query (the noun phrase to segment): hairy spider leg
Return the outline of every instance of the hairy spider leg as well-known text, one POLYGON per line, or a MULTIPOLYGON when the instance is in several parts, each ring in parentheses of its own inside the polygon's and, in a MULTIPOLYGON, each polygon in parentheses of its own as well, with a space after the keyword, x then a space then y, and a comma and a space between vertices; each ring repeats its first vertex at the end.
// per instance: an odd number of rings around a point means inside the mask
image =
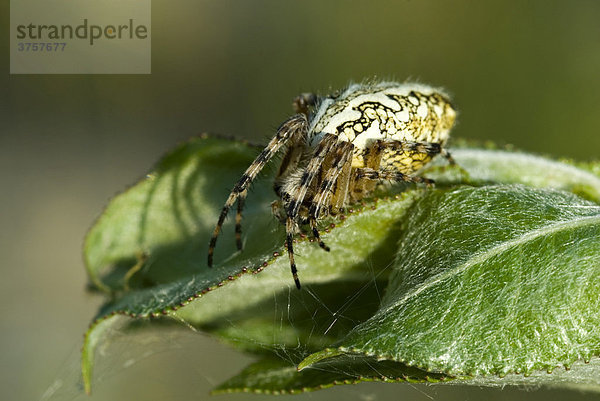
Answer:
POLYGON ((309 210, 309 217, 314 220, 318 220, 320 218, 323 208, 328 208, 331 204, 330 200, 334 193, 333 187, 337 184, 338 178, 348 163, 351 163, 353 151, 354 147, 352 143, 343 141, 338 143, 333 161, 319 187, 316 196, 311 203, 309 210))
POLYGON ((456 162, 449 152, 438 143, 422 142, 394 141, 380 141, 379 147, 395 150, 423 153, 433 156, 439 154, 447 160, 450 165, 456 165, 456 162))
POLYGON ((328 170, 317 191, 317 196, 312 199, 309 209, 309 221, 312 232, 320 247, 326 251, 330 251, 330 248, 322 241, 317 226, 317 222, 324 207, 328 209, 331 204, 330 201, 334 191, 333 187, 337 184, 338 178, 348 163, 351 163, 351 158, 353 150, 352 143, 343 141, 337 143, 331 166, 328 170))
MULTIPOLYGON (((281 160, 281 163, 277 174, 275 178, 273 188, 276 194, 281 198, 281 189, 284 183, 290 174, 295 171, 303 155, 304 150, 306 147, 304 142, 303 146, 287 146, 287 150, 281 160)), ((317 95, 310 93, 302 93, 293 100, 293 107, 297 114, 305 114, 308 119, 310 106, 311 107, 315 106, 318 101, 317 95)), ((305 137, 301 139, 308 139, 305 137)))
POLYGON ((455 165, 457 164, 455 160, 448 151, 444 148, 442 148, 440 153, 442 157, 443 157, 448 161, 450 165, 455 165))
POLYGON ((294 191, 291 195, 286 193, 284 188, 282 196, 283 199, 290 199, 287 209, 286 230, 286 243, 290 264, 292 274, 297 288, 301 288, 300 282, 298 278, 293 249, 293 236, 296 230, 298 214, 301 205, 312 182, 319 172, 327 154, 337 142, 337 136, 332 134, 326 134, 318 144, 303 173, 299 181, 299 186, 295 187, 294 191))
POLYGON ((242 228, 241 224, 242 220, 242 212, 245 204, 246 196, 247 198, 248 189, 245 189, 239 196, 237 203, 237 208, 235 220, 235 232, 236 246, 238 250, 242 250, 242 228))
POLYGON ((329 209, 328 212, 332 214, 337 214, 348 202, 352 195, 350 191, 351 186, 353 154, 351 154, 348 161, 342 166, 342 170, 336 181, 335 187, 330 200, 328 201, 329 205, 329 209))
POLYGON ((317 224, 317 220, 312 217, 309 217, 309 222, 313 235, 317 241, 320 247, 326 251, 329 252, 330 250, 329 246, 326 245, 321 238, 318 229, 317 224))
POLYGON ((327 155, 331 150, 337 146, 338 136, 331 134, 325 134, 319 142, 314 150, 312 155, 308 161, 308 163, 297 183, 294 183, 292 194, 287 193, 287 188, 283 188, 283 198, 290 200, 286 211, 288 215, 294 218, 298 217, 298 212, 308 190, 314 179, 320 171, 327 155))
MULTIPOLYGON (((430 156, 434 156, 438 154, 443 154, 449 161, 453 160, 448 152, 443 149, 439 143, 419 142, 401 141, 395 140, 378 140, 373 145, 378 151, 373 154, 380 153, 386 149, 403 152, 413 152, 426 154, 430 156)), ((422 177, 409 175, 398 171, 386 169, 373 168, 373 165, 368 167, 356 169, 355 176, 357 180, 365 179, 368 180, 383 180, 400 181, 420 183, 431 185, 435 182, 430 179, 422 177)))
MULTIPOLYGON (((306 136, 308 131, 308 124, 307 117, 302 114, 298 114, 285 121, 279 128, 275 136, 247 169, 232 190, 222 209, 216 226, 211 237, 208 252, 208 266, 211 267, 213 263, 213 257, 215 246, 223 224, 228 212, 235 202, 239 199, 243 207, 247 192, 249 186, 266 164, 280 148, 291 141, 295 140, 299 137, 306 136)), ((241 207, 238 207, 238 212, 236 218, 236 237, 239 237, 238 246, 241 246, 241 207)))
POLYGON ((407 182, 420 183, 424 183, 430 185, 434 184, 433 180, 427 178, 416 176, 407 175, 397 171, 387 170, 376 170, 369 168, 356 168, 356 176, 358 180, 364 179, 371 180, 388 180, 400 182, 402 181, 407 182))
POLYGON ((295 171, 302 157, 305 147, 305 143, 298 143, 307 140, 304 136, 294 143, 287 146, 287 150, 284 154, 277 174, 274 181, 273 188, 276 194, 281 198, 281 190, 283 185, 291 173, 295 171))
POLYGON ((410 152, 425 153, 432 156, 436 155, 441 153, 441 146, 439 143, 421 142, 416 142, 393 140, 380 140, 375 144, 383 149, 387 149, 400 151, 405 152, 410 152))
MULTIPOLYGON (((350 197, 350 201, 355 202, 360 200, 367 194, 374 190, 377 183, 372 180, 359 179, 356 173, 356 166, 348 173, 346 178, 348 182, 346 191, 350 197)), ((371 143, 362 153, 364 165, 362 167, 370 168, 376 170, 380 168, 383 152, 382 140, 378 140, 371 143)), ((334 196, 334 202, 337 195, 337 192, 334 196)), ((339 204, 341 199, 337 203, 339 204)))

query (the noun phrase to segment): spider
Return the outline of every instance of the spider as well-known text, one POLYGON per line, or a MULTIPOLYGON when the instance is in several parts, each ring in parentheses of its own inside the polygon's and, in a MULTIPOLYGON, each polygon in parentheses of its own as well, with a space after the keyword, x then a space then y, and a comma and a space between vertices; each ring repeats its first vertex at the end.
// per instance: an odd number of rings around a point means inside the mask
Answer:
POLYGON ((249 187, 258 174, 274 155, 283 149, 283 156, 274 184, 274 189, 280 200, 272 203, 274 214, 285 224, 287 248, 291 272, 297 288, 301 288, 294 257, 293 236, 300 231, 300 227, 308 224, 319 246, 326 251, 331 250, 321 239, 317 225, 318 221, 329 214, 335 215, 348 203, 355 202, 372 192, 379 181, 423 183, 429 186, 434 180, 414 175, 439 153, 454 165, 454 160, 444 147, 457 115, 444 91, 421 84, 409 83, 383 82, 375 83, 352 84, 340 93, 322 97, 307 93, 298 96, 294 101, 295 115, 281 124, 276 134, 248 168, 233 188, 222 209, 210 241, 208 252, 208 265, 212 267, 214 249, 226 216, 237 200, 235 234, 238 251, 242 249, 241 232, 242 212, 249 187))

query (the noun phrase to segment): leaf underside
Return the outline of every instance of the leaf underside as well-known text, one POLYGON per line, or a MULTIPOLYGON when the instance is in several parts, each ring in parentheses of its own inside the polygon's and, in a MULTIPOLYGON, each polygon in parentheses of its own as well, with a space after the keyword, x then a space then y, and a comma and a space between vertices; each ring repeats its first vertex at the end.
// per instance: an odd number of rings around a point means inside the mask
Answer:
POLYGON ((87 391, 90 391, 94 350, 109 328, 124 320, 119 315, 140 318, 165 316, 211 333, 239 348, 260 355, 262 359, 214 390, 274 393, 291 393, 362 381, 449 382, 492 386, 510 384, 576 386, 600 390, 600 369, 595 359, 600 353, 600 206, 600 179, 593 164, 585 169, 531 155, 497 150, 455 149, 453 155, 462 169, 435 162, 422 174, 437 180, 435 189, 399 185, 383 187, 368 199, 321 223, 322 237, 332 250, 327 254, 307 237, 299 237, 295 246, 303 291, 295 290, 283 244, 286 233, 269 211, 274 197, 267 171, 253 186, 244 214, 244 251, 236 253, 231 222, 225 225, 216 250, 216 266, 206 268, 207 245, 220 208, 230 189, 259 150, 244 143, 203 136, 183 144, 163 158, 146 178, 113 199, 86 237, 84 252, 91 284, 111 297, 98 313, 86 335, 81 364, 87 391))

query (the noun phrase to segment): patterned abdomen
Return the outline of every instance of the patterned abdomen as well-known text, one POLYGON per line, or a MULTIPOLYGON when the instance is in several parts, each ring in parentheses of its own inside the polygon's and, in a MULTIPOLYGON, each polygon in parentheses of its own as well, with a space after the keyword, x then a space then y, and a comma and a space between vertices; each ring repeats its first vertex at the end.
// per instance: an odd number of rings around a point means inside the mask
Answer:
MULTIPOLYGON (((318 132, 336 134, 341 141, 352 142, 355 146, 352 165, 357 168, 365 167, 364 154, 375 140, 428 143, 445 145, 456 115, 447 96, 439 91, 423 85, 413 84, 395 84, 385 83, 377 85, 376 91, 366 86, 352 86, 335 100, 324 102, 316 116, 319 121, 313 122, 313 130, 318 136, 318 132)), ((390 168, 408 174, 415 172, 431 160, 430 156, 416 152, 386 150, 381 158, 383 168, 390 168)))

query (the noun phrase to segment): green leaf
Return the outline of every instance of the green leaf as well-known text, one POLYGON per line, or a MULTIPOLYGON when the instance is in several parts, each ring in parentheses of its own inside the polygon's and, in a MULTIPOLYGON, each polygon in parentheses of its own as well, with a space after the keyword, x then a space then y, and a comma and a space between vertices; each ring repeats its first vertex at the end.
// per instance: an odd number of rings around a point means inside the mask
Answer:
MULTIPOLYGON (((265 300, 272 300, 275 292, 285 291, 304 298, 311 295, 306 291, 298 293, 291 278, 288 259, 278 255, 283 254, 284 231, 272 217, 269 205, 272 191, 266 181, 258 181, 250 198, 245 216, 247 241, 244 251, 236 254, 210 269, 205 266, 207 244, 222 203, 227 195, 226 190, 214 206, 208 207, 202 203, 214 200, 208 195, 192 195, 218 186, 219 175, 214 171, 222 160, 221 172, 234 175, 236 180, 249 162, 230 166, 230 159, 254 153, 247 145, 206 137, 196 139, 169 154, 147 178, 113 200, 87 237, 85 247, 86 260, 92 281, 105 288, 122 289, 126 275, 136 263, 136 254, 147 254, 144 266, 135 273, 137 289, 120 294, 100 310, 85 338, 94 341, 86 344, 82 362, 85 382, 90 384, 93 347, 98 338, 94 333, 119 315, 142 317, 172 316, 196 327, 212 327, 239 344, 239 339, 231 330, 219 328, 226 315, 253 317, 253 322, 260 321, 259 327, 254 333, 266 333, 264 322, 272 325, 272 316, 261 316, 255 312, 272 310, 264 307, 265 300), (195 224, 198 213, 185 213, 181 210, 204 210, 200 228, 195 232, 178 228, 195 224), (203 302, 191 302, 201 297, 203 302), (173 203, 186 205, 176 208, 173 203), (168 230, 168 224, 177 228, 168 230), (104 277, 99 273, 108 270, 104 277)), ((347 215, 330 220, 322 237, 333 249, 328 254, 306 239, 299 239, 296 248, 301 280, 306 286, 333 283, 340 279, 352 283, 372 282, 374 277, 385 273, 374 267, 365 271, 360 261, 369 259, 376 266, 387 266, 392 262, 398 223, 404 209, 422 194, 421 190, 355 207, 347 215), (379 223, 369 226, 368 222, 375 220, 379 223), (329 230, 337 234, 331 237, 329 230)), ((232 227, 226 226, 217 250, 223 252, 234 250, 232 227)), ((376 299, 372 299, 364 304, 374 310, 376 299)), ((313 343, 323 345, 323 340, 313 336, 313 343)), ((243 348, 257 348, 253 342, 243 348)), ((279 295, 287 299, 291 295, 279 295)), ((314 329, 306 327, 306 333, 314 329)), ((247 328, 240 333, 249 333, 247 328)))
MULTIPOLYGON (((465 187, 444 191, 431 191, 411 208, 400 239, 395 268, 378 311, 371 318, 355 327, 335 348, 338 352, 372 356, 451 375, 485 376, 550 370, 560 366, 570 367, 577 361, 587 361, 600 354, 600 217, 600 206, 563 192, 502 185, 477 188, 465 187)), ((328 357, 332 351, 326 350, 312 356, 303 366, 328 357)), ((600 387, 600 374, 591 382, 600 387)))
MULTIPOLYGON (((485 150, 468 148, 454 149, 452 153, 459 165, 469 173, 470 183, 476 185, 500 183, 517 183, 539 188, 554 188, 574 193, 588 200, 600 202, 600 163, 590 163, 585 165, 585 169, 578 168, 573 164, 560 162, 534 155, 525 153, 496 150, 485 150)), ((456 173, 437 177, 440 183, 456 183, 456 173)))
MULTIPOLYGON (((236 326, 249 342, 248 334, 256 335, 248 345, 241 344, 246 349, 256 348, 273 330, 273 317, 267 313, 276 310, 271 303, 282 297, 287 302, 291 298, 297 301, 291 315, 305 313, 307 302, 328 298, 336 294, 329 286, 318 291, 317 286, 322 283, 339 283, 340 278, 345 284, 346 290, 339 293, 336 300, 343 301, 348 298, 341 297, 356 283, 374 282, 373 277, 382 274, 372 268, 365 271, 356 261, 370 259, 380 266, 389 266, 394 255, 388 251, 395 243, 397 232, 396 222, 402 215, 402 210, 411 203, 416 193, 395 199, 382 199, 377 207, 363 207, 354 211, 351 218, 338 220, 333 239, 327 232, 322 236, 333 248, 326 258, 320 257, 324 251, 307 240, 296 243, 298 265, 302 267, 301 278, 306 288, 302 293, 297 291, 292 280, 287 259, 266 254, 241 262, 234 259, 226 265, 203 271, 198 274, 149 288, 128 292, 102 308, 88 332, 88 339, 98 338, 93 332, 114 320, 121 314, 133 317, 171 316, 197 327, 219 331, 233 342, 244 340, 229 329, 222 329, 222 323, 240 316, 253 318, 246 325, 258 324, 258 329, 249 332, 249 326, 236 326), (379 225, 361 231, 361 237, 356 235, 357 230, 375 219, 379 225), (269 260, 267 267, 263 267, 263 260, 269 260), (254 266, 243 271, 243 266, 254 266), (248 274, 251 270, 261 274, 248 274), (202 301, 191 302, 201 297, 202 301)), ((84 373, 90 373, 94 346, 83 345, 90 350, 83 355, 84 373)), ((363 303, 361 307, 352 311, 352 316, 364 314, 362 308, 375 309, 378 298, 372 297, 363 303)), ((311 333, 315 328, 310 324, 304 327, 303 337, 311 337, 311 333)), ((279 332, 271 338, 285 343, 286 333, 279 332)), ((368 291, 364 287, 357 291, 350 291, 349 298, 368 291)), ((323 340, 312 334, 312 342, 323 345, 323 340)), ((300 330, 296 326, 287 332, 299 335, 300 330)), ((83 377, 86 383, 91 383, 91 374, 83 377)), ((316 324, 317 320, 308 320, 316 324)), ((272 342, 266 346, 273 347, 272 342)))
POLYGON ((216 394, 238 392, 263 393, 270 394, 293 394, 321 389, 343 384, 353 384, 366 381, 428 383, 437 383, 450 381, 455 378, 442 374, 428 372, 391 361, 380 361, 371 357, 347 355, 340 355, 315 364, 310 367, 299 372, 295 362, 289 360, 266 358, 249 366, 236 376, 218 386, 212 393, 216 394))
MULTIPOLYGON (((206 269, 207 244, 218 213, 227 194, 242 172, 252 160, 256 150, 244 143, 203 136, 191 140, 166 155, 146 177, 127 191, 115 197, 89 232, 85 240, 84 255, 89 277, 98 288, 105 290, 121 290, 127 284, 133 287, 149 287, 174 281, 192 274, 203 273, 212 278, 211 270, 206 269), (145 255, 145 263, 129 282, 125 282, 126 273, 134 266, 141 255, 145 255)), ((275 247, 274 236, 270 234, 276 227, 264 210, 268 210, 272 195, 265 180, 257 182, 245 213, 245 226, 250 228, 246 254, 263 255, 275 247), (263 232, 262 240, 257 240, 257 232, 263 232)), ((220 240, 220 249, 232 250, 232 236, 223 236, 220 240)))
MULTIPOLYGON (((328 254, 306 239, 299 239, 295 246, 303 291, 297 291, 294 287, 283 245, 284 231, 271 215, 270 202, 275 199, 269 179, 259 179, 253 186, 244 215, 244 251, 235 253, 232 224, 226 224, 216 250, 216 266, 210 270, 205 264, 207 245, 221 207, 230 189, 259 150, 244 143, 203 136, 182 145, 166 156, 142 181, 113 199, 85 239, 85 259, 90 279, 96 288, 110 292, 111 299, 99 312, 87 333, 82 358, 84 380, 89 390, 94 349, 103 339, 107 328, 122 320, 118 315, 140 318, 166 316, 210 332, 246 350, 269 354, 284 349, 298 361, 343 339, 349 331, 377 315, 381 294, 395 287, 385 290, 390 274, 399 275, 390 268, 399 248, 414 231, 427 232, 436 237, 440 224, 411 225, 415 202, 425 209, 433 199, 464 181, 464 174, 458 169, 435 166, 425 173, 438 181, 437 189, 429 190, 407 186, 410 190, 394 195, 389 189, 351 209, 347 214, 323 222, 323 238, 333 249, 328 254)), ((453 154, 460 165, 466 168, 470 184, 480 186, 495 182, 519 183, 568 190, 597 201, 600 197, 600 181, 596 175, 569 165, 527 155, 485 150, 457 149, 453 154)), ((437 215, 432 220, 448 221, 437 215)))
POLYGON ((514 374, 505 376, 456 377, 448 376, 438 373, 428 372, 396 362, 387 360, 379 360, 373 357, 345 354, 341 354, 326 360, 317 362, 309 368, 298 372, 295 362, 284 359, 263 359, 249 366, 237 375, 221 384, 213 390, 213 394, 241 392, 269 394, 294 394, 326 388, 336 385, 375 381, 394 383, 407 382, 411 383, 450 384, 463 384, 477 386, 503 387, 507 385, 515 385, 523 387, 536 388, 543 385, 551 387, 573 388, 582 391, 599 391, 600 389, 596 383, 600 367, 600 359, 596 358, 587 363, 577 362, 568 370, 554 370, 551 375, 544 371, 537 371, 527 376, 514 374))

